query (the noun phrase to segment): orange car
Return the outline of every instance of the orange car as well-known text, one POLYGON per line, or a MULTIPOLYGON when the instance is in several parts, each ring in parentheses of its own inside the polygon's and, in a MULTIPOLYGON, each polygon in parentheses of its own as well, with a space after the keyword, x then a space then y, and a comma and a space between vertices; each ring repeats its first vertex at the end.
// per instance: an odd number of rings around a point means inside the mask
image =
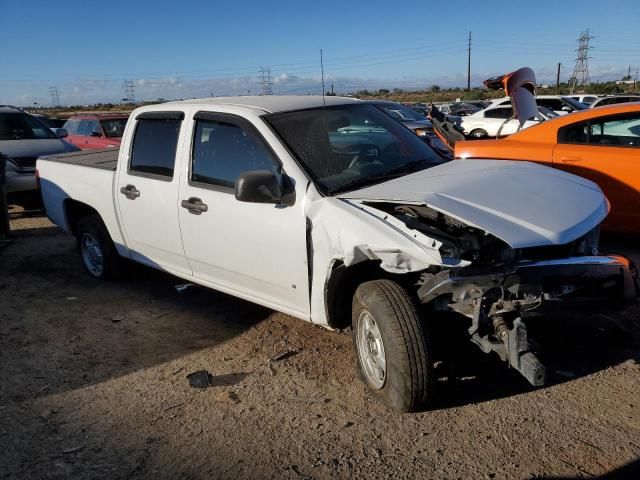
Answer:
POLYGON ((636 102, 589 109, 552 119, 531 127, 505 138, 493 140, 459 141, 455 143, 455 158, 469 159, 476 158, 488 158, 531 161, 570 172, 596 182, 601 187, 611 204, 611 212, 603 224, 604 228, 621 232, 640 233, 640 102, 636 102))

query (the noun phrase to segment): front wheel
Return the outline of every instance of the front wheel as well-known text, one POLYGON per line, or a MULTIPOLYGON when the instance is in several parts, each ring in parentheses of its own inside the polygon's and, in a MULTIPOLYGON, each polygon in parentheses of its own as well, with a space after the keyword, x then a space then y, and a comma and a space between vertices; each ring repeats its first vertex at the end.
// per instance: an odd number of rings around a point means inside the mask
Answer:
POLYGON ((469 137, 473 138, 474 139, 484 139, 488 137, 488 133, 483 129, 474 129, 474 130, 470 132, 469 137))
POLYGON ((83 218, 79 221, 77 229, 77 242, 80 253, 83 266, 88 273, 95 278, 104 279, 115 279, 120 275, 122 259, 117 252, 109 234, 104 224, 99 216, 95 214, 83 218))
POLYGON ((395 282, 387 280, 377 280, 364 283, 357 288, 353 301, 352 312, 353 339, 357 355, 360 374, 364 382, 379 401, 397 411, 406 412, 421 410, 429 404, 433 395, 432 380, 431 350, 426 330, 415 303, 404 288, 395 282))

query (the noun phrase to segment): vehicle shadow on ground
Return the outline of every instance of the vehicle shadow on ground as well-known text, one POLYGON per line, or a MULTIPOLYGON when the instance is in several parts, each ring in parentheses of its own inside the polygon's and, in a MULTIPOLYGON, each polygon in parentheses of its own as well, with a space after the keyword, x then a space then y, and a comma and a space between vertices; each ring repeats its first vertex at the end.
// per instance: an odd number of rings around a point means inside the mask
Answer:
MULTIPOLYGON (((175 289, 186 281, 163 272, 132 264, 121 281, 109 282, 91 279, 82 268, 73 238, 61 235, 55 227, 47 228, 23 228, 12 232, 11 243, 0 251, 0 349, 3 367, 0 373, 0 399, 19 402, 42 395, 48 395, 84 387, 171 361, 194 352, 222 344, 254 327, 272 314, 271 310, 237 298, 199 286, 175 289)), ((226 376, 213 378, 213 382, 228 385, 241 380, 243 372, 230 372, 226 376)))
MULTIPOLYGON (((594 476, 590 474, 588 476, 597 480, 613 480, 636 479, 640 478, 640 459, 637 459, 602 475, 594 476)), ((586 477, 582 476, 577 476, 547 477, 548 476, 538 477, 542 480, 577 480, 586 477)))

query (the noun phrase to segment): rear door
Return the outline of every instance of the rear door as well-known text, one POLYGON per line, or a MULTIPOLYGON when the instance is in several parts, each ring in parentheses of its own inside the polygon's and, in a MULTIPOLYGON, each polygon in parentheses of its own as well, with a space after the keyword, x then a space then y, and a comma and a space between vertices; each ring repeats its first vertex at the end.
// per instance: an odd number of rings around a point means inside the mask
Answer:
POLYGON ((292 206, 239 202, 234 196, 234 186, 239 174, 246 171, 269 170, 280 176, 282 170, 281 163, 257 128, 243 117, 224 113, 200 112, 192 120, 193 125, 188 164, 188 176, 181 189, 179 215, 185 253, 195 277, 214 287, 303 318, 309 318, 309 300, 306 233, 306 220, 301 199, 292 206), (199 205, 198 210, 189 206, 199 205))
POLYGON ((512 106, 500 106, 500 107, 484 110, 484 117, 486 124, 486 130, 490 137, 496 137, 499 133, 500 137, 514 133, 518 130, 518 120, 514 118, 512 106))
POLYGON ((553 165, 558 168, 592 180, 600 186, 611 203, 611 212, 605 223, 610 227, 627 231, 640 231, 640 112, 610 116, 569 125, 559 130, 558 143, 553 152, 553 165))
POLYGON ((122 225, 128 246, 135 260, 149 265, 191 275, 191 270, 185 257, 179 230, 178 205, 180 152, 180 146, 185 137, 183 125, 184 112, 180 111, 144 112, 136 117, 135 124, 132 140, 127 142, 130 149, 126 152, 120 152, 118 179, 115 192, 122 225))

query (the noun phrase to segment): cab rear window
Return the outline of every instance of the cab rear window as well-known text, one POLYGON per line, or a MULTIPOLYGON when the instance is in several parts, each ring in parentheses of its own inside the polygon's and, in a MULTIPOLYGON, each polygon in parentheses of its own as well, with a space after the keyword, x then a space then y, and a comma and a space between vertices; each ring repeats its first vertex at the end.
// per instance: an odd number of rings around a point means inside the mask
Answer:
POLYGON ((181 120, 173 118, 145 118, 138 121, 133 141, 129 171, 155 175, 169 178, 173 177, 176 152, 181 120))

